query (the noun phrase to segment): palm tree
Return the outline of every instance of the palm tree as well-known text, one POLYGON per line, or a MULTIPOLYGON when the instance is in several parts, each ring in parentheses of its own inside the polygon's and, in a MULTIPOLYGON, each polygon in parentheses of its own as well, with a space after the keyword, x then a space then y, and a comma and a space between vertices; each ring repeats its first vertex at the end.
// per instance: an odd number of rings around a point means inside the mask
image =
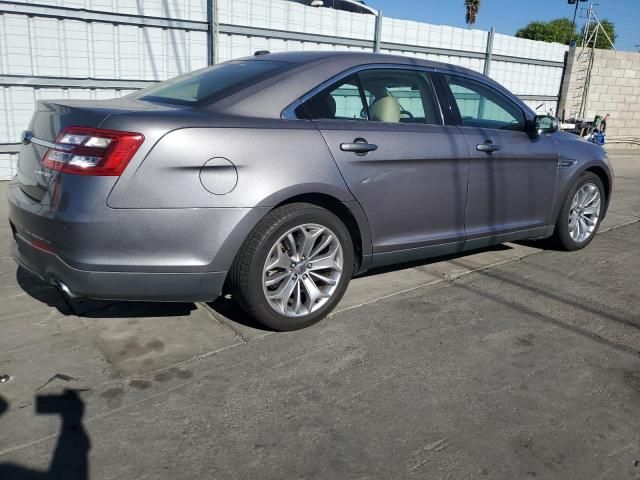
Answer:
POLYGON ((466 12, 466 22, 469 26, 470 29, 473 24, 475 24, 479 9, 480 8, 481 0, 465 0, 466 12))

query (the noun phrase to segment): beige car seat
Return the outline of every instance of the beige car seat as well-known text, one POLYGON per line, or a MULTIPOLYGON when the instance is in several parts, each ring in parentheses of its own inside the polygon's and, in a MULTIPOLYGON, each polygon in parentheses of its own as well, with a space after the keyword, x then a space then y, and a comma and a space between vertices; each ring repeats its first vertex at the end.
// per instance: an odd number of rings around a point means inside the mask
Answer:
POLYGON ((378 121, 390 123, 399 123, 400 121, 402 109, 399 102, 392 96, 384 96, 375 101, 369 108, 369 111, 372 121, 378 121))

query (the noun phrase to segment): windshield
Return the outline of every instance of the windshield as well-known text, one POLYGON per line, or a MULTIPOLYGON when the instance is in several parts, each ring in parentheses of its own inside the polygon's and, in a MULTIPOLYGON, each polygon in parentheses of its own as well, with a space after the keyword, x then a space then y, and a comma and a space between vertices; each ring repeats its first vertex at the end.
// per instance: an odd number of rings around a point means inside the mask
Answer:
POLYGON ((138 99, 155 102, 168 103, 184 105, 194 105, 213 100, 218 97, 231 93, 258 81, 265 79, 292 67, 292 63, 262 60, 256 60, 227 62, 198 70, 194 72, 168 80, 142 90, 135 95, 138 99))

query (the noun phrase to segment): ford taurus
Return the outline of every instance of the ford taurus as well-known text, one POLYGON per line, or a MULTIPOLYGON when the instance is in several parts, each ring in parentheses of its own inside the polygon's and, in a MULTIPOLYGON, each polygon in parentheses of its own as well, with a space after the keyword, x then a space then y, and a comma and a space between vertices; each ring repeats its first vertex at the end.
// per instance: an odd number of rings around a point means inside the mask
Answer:
POLYGON ((167 301, 210 301, 227 291, 253 317, 275 330, 304 328, 326 316, 341 299, 351 278, 372 268, 489 246, 507 241, 550 238, 566 251, 583 248, 592 240, 604 216, 612 189, 612 171, 603 149, 559 130, 556 119, 537 115, 513 94, 487 77, 464 68, 403 57, 348 52, 262 53, 253 57, 219 64, 163 82, 119 99, 99 101, 41 101, 23 138, 17 175, 9 186, 10 221, 15 241, 11 252, 18 264, 71 295, 105 299, 167 301))

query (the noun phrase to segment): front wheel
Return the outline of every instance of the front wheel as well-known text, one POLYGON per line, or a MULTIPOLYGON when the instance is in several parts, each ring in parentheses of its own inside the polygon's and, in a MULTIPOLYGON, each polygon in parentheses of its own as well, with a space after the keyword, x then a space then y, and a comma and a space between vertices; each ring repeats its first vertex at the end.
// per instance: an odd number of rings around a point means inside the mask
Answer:
POLYGON ((563 249, 571 251, 586 247, 593 239, 603 217, 605 202, 604 188, 602 182, 598 176, 590 172, 585 172, 579 178, 576 183, 569 191, 564 201, 557 220, 554 236, 555 243, 563 249))
POLYGON ((348 231, 340 219, 327 210, 310 204, 296 203, 280 207, 267 214, 243 245, 230 272, 233 297, 242 308, 260 322, 276 330, 287 331, 307 327, 321 320, 333 309, 343 296, 352 274, 354 257, 352 242, 348 231))

